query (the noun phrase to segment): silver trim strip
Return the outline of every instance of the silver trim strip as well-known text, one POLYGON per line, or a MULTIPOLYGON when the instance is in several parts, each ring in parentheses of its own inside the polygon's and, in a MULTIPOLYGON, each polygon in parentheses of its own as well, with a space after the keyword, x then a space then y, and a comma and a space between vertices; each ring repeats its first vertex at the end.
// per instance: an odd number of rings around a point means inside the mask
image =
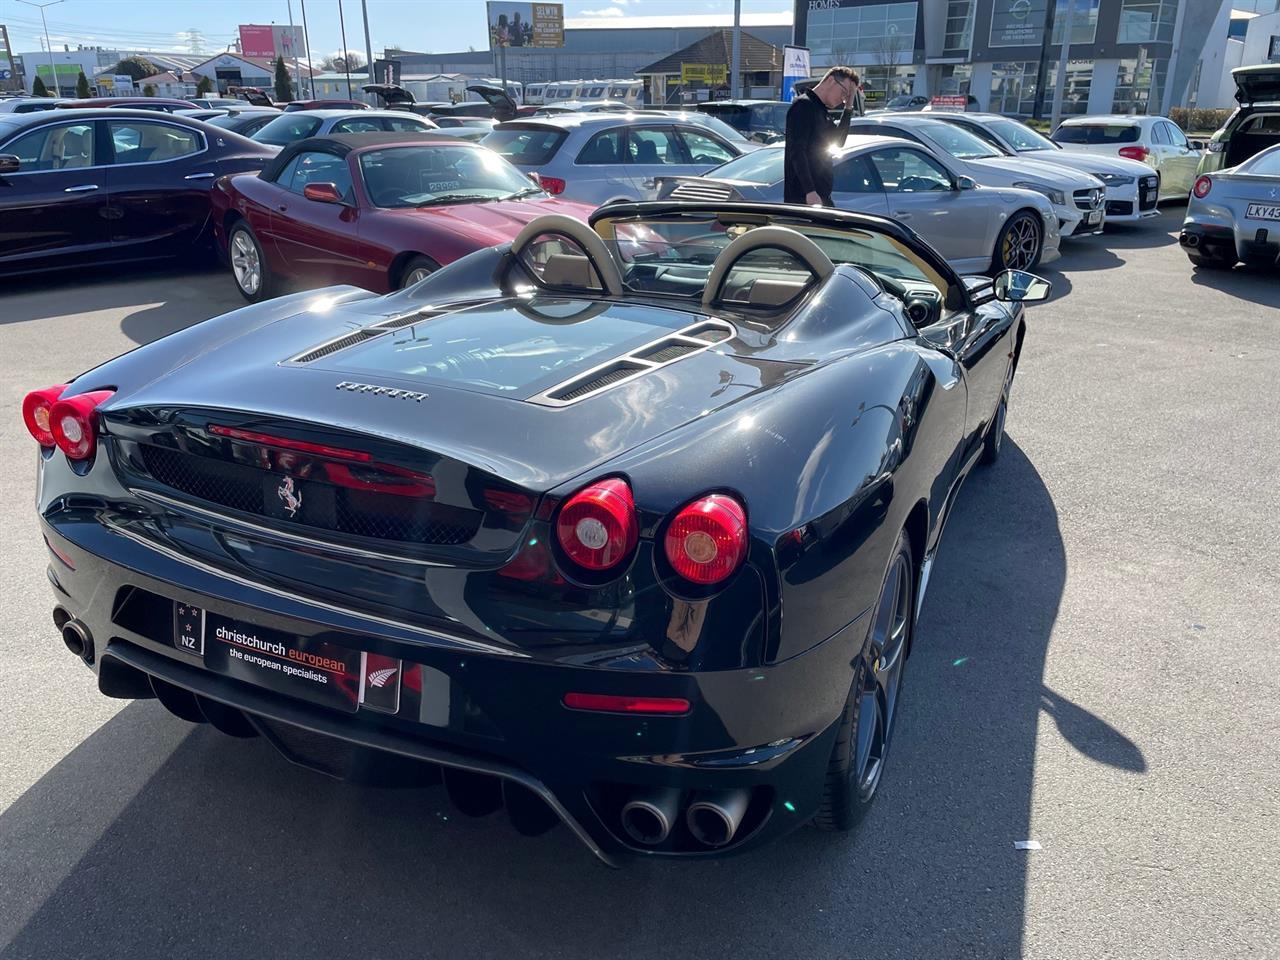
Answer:
POLYGON ((305 597, 248 579, 193 559, 108 521, 104 522, 113 532, 182 564, 251 589, 257 590, 305 605, 419 634, 432 640, 447 642, 436 646, 461 647, 476 651, 529 660, 530 654, 436 631, 419 626, 305 597))
POLYGON ((182 500, 147 490, 129 487, 130 492, 139 498, 182 512, 188 512, 241 532, 262 535, 313 548, 351 556, 431 567, 450 567, 450 564, 352 546, 318 538, 314 538, 258 524, 201 507, 182 500))

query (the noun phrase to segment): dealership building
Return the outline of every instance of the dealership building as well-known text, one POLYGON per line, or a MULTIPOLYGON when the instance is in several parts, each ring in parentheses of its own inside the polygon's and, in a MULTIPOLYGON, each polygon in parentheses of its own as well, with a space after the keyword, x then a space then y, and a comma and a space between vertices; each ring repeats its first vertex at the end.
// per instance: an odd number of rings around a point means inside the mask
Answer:
MULTIPOLYGON (((972 95, 982 108, 1007 114, 1031 115, 1049 0, 794 0, 795 43, 809 47, 815 74, 834 64, 850 64, 863 73, 872 101, 905 93, 929 95, 972 95)), ((1063 114, 1162 112, 1175 105, 1226 106, 1201 99, 1201 88, 1217 99, 1232 5, 1226 0, 1056 0, 1048 54, 1050 60, 1044 102, 1051 105, 1062 41, 1071 7, 1070 37, 1063 100, 1063 114)))

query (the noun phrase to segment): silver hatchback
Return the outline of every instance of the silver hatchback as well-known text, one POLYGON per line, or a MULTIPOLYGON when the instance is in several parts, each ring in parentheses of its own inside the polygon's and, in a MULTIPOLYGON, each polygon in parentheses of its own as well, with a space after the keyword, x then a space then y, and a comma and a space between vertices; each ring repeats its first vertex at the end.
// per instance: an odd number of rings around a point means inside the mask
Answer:
POLYGON ((482 142, 526 173, 536 173, 542 187, 553 195, 598 206, 616 200, 653 199, 658 176, 695 176, 740 156, 748 150, 718 135, 705 124, 668 115, 578 113, 501 122, 482 142))

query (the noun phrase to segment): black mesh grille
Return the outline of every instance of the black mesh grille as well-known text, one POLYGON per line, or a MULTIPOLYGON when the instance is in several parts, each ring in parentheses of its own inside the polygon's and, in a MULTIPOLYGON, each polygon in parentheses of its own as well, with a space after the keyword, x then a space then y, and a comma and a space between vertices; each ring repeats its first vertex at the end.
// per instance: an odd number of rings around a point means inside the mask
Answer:
POLYGON ((362 330, 354 332, 343 337, 325 344, 295 358, 295 362, 302 363, 308 363, 337 352, 378 334, 377 331, 366 331, 362 330))
POLYGON ((1143 177, 1139 184, 1139 210, 1146 211, 1155 208, 1158 202, 1158 177, 1143 177))
POLYGON ((711 343, 718 343, 730 338, 733 334, 728 330, 718 326, 709 326, 690 331, 684 331, 686 335, 711 343))
POLYGON ((285 475, 238 462, 196 455, 173 449, 145 444, 140 446, 142 461, 151 477, 158 483, 200 501, 250 515, 266 516, 285 527, 308 527, 374 540, 426 544, 455 545, 469 541, 476 534, 482 518, 480 512, 438 503, 423 498, 350 488, 313 478, 296 481, 303 502, 295 517, 284 516, 277 503, 267 499, 283 481, 285 475))
POLYGON ((636 354, 638 358, 657 363, 664 363, 700 349, 706 349, 700 347, 682 343, 659 344, 645 352, 636 354))
POLYGON ((1110 216, 1123 216, 1133 214, 1133 204, 1129 201, 1108 201, 1106 205, 1106 213, 1110 216))
POLYGON ((552 394, 555 399, 563 401, 571 401, 592 393, 646 368, 633 364, 623 363, 595 375, 588 379, 552 394))

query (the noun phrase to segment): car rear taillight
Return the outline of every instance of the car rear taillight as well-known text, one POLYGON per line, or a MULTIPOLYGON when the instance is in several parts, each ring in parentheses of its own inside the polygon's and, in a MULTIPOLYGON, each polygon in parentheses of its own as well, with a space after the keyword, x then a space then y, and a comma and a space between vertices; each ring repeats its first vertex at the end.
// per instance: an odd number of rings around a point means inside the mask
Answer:
POLYGON ((565 694, 562 701, 565 707, 576 710, 631 714, 672 715, 682 715, 688 713, 690 708, 689 700, 682 698, 650 697, 598 694, 572 692, 565 694))
POLYGON ((620 478, 610 478, 591 484, 572 495, 560 509, 556 525, 557 538, 561 548, 572 561, 586 570, 599 572, 614 568, 631 553, 638 540, 638 525, 632 493, 626 481, 620 478))
POLYGON ((25 425, 32 436, 41 446, 50 447, 55 445, 51 419, 51 408, 65 390, 67 385, 61 384, 29 392, 24 399, 22 405, 22 414, 25 425))
POLYGON ((539 175, 539 183, 543 189, 552 195, 557 196, 563 193, 567 185, 565 180, 561 178, 550 177, 545 175, 539 175))
POLYGON ((664 542, 666 557, 676 573, 685 579, 700 585, 715 584, 725 579, 737 569, 746 554, 747 536, 745 513, 740 503, 731 496, 714 494, 699 499, 682 508, 668 526, 664 542))
POLYGON ((1127 146, 1119 149, 1118 153, 1122 157, 1135 160, 1145 163, 1152 152, 1145 146, 1127 146))
POLYGON ((1205 198, 1210 192, 1212 188, 1212 179, 1206 175, 1201 175, 1195 182, 1193 189, 1193 193, 1196 198, 1201 199, 1205 198))
POLYGON ((96 408, 115 393, 110 390, 91 392, 55 401, 50 411, 51 432, 57 445, 70 460, 87 460, 93 456, 96 444, 97 423, 96 408))

